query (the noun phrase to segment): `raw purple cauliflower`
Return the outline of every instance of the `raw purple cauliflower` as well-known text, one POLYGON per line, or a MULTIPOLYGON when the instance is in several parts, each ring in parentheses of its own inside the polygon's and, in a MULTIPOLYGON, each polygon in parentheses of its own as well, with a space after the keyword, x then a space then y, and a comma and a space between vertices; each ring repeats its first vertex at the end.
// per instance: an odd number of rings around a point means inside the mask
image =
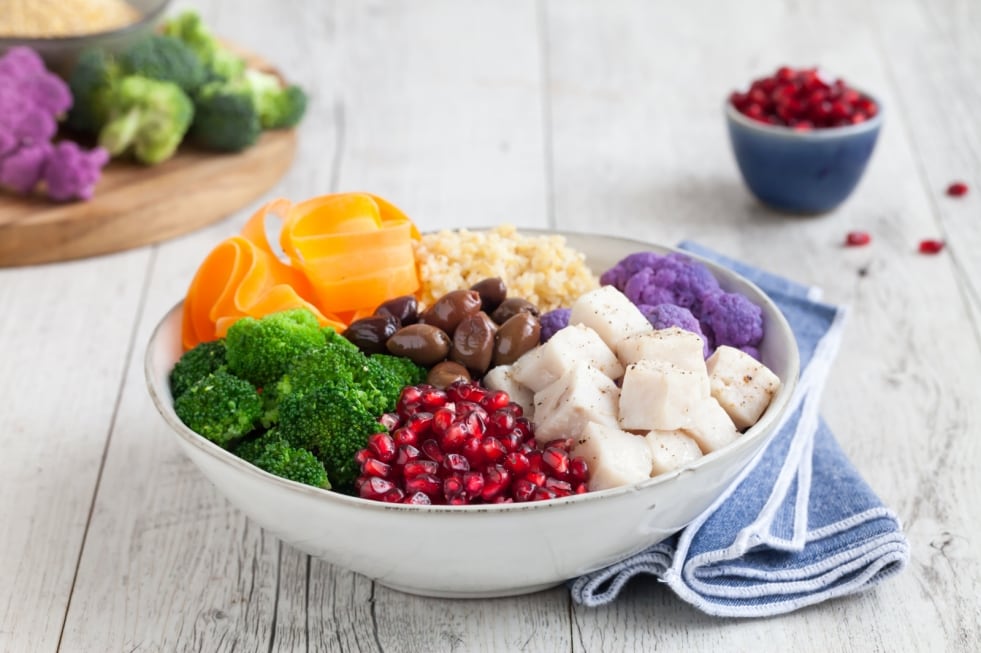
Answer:
POLYGON ((655 329, 662 329, 672 327, 677 327, 697 334, 703 340, 703 357, 707 358, 712 350, 709 342, 702 330, 699 322, 687 308, 668 303, 663 303, 656 305, 637 304, 637 307, 655 329))
POLYGON ((559 308, 545 313, 540 316, 539 321, 541 326, 540 337, 540 343, 546 343, 556 332, 569 325, 571 313, 571 309, 567 308, 559 308))
POLYGON ((713 339, 715 346, 727 345, 739 348, 748 346, 756 348, 760 343, 763 335, 762 309, 751 302, 741 294, 724 292, 720 290, 704 296, 702 300, 701 324, 705 332, 713 339))
POLYGON ((109 153, 100 146, 89 151, 82 150, 75 142, 63 141, 55 145, 43 173, 43 179, 46 184, 48 196, 55 201, 68 201, 76 199, 86 200, 91 198, 96 184, 100 178, 102 168, 109 160, 109 153))
POLYGON ((52 148, 48 142, 33 144, 25 144, 18 149, 0 159, 0 185, 20 194, 28 194, 41 179, 52 148))
POLYGON ((612 285, 623 292, 628 279, 643 269, 655 267, 662 256, 649 251, 630 254, 600 276, 601 285, 612 285))

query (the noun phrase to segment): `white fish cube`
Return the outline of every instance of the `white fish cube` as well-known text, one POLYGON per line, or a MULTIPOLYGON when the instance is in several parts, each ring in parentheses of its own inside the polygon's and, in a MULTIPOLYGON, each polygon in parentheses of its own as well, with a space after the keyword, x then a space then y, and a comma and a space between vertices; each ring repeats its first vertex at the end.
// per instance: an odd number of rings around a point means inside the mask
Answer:
POLYGON ((514 379, 534 392, 538 392, 559 378, 578 362, 587 363, 613 380, 623 375, 623 368, 612 351, 594 330, 582 325, 572 325, 564 328, 555 333, 546 343, 525 354, 515 362, 512 372, 514 379))
POLYGON ((709 396, 708 385, 702 376, 669 363, 647 360, 642 360, 627 367, 622 384, 619 403, 619 423, 621 428, 632 430, 675 430, 686 427, 690 421, 694 407, 700 400, 709 396))
POLYGON ((711 395, 715 398, 732 420, 738 430, 743 430, 756 423, 781 385, 780 379, 766 366, 741 350, 727 346, 719 346, 706 362, 710 385, 711 395))
POLYGON ((596 491, 635 483, 650 477, 652 461, 650 450, 644 437, 627 433, 614 426, 594 423, 588 423, 573 450, 574 456, 582 456, 587 462, 590 472, 589 489, 596 491))
POLYGON ((617 350, 618 359, 626 366, 641 360, 652 360, 668 362, 685 369, 707 376, 705 360, 703 354, 703 340, 698 334, 676 327, 654 330, 630 336, 621 341, 617 350))
POLYGON ((512 401, 522 407, 523 416, 529 419, 534 419, 534 392, 517 382, 513 377, 513 369, 511 365, 500 365, 493 368, 484 375, 483 384, 489 389, 507 392, 512 401))
POLYGON ((585 363, 579 362, 574 365, 560 378, 534 395, 535 427, 535 439, 542 443, 557 438, 578 438, 590 421, 616 427, 619 389, 609 377, 585 363))
POLYGON ((700 458, 703 454, 697 443, 682 431, 663 431, 653 430, 646 435, 645 439, 651 453, 652 462, 651 477, 672 471, 700 458))
POLYGON ((618 345, 624 338, 640 333, 651 331, 653 327, 647 319, 640 311, 623 293, 612 286, 603 286, 579 297, 571 308, 570 325, 581 324, 587 326, 595 331, 611 350, 616 351, 618 345))
POLYGON ((693 439, 704 454, 713 452, 735 441, 740 434, 728 414, 712 396, 700 401, 693 410, 690 423, 683 428, 684 432, 693 439))

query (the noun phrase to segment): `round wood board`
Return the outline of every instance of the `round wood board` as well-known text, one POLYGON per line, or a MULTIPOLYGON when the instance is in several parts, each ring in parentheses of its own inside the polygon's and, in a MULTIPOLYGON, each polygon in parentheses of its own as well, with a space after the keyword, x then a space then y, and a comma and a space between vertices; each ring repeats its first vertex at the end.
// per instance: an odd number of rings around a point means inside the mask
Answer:
MULTIPOLYGON (((173 158, 161 164, 148 167, 131 161, 117 160, 107 165, 90 201, 56 204, 40 196, 21 197, 0 191, 0 266, 18 266, 81 258, 134 248, 181 235, 223 219, 262 195, 284 175, 294 158, 297 141, 295 130, 264 131, 256 145, 240 153, 220 154, 183 146, 173 158)), ((249 55, 250 66, 270 70, 261 59, 249 55)))

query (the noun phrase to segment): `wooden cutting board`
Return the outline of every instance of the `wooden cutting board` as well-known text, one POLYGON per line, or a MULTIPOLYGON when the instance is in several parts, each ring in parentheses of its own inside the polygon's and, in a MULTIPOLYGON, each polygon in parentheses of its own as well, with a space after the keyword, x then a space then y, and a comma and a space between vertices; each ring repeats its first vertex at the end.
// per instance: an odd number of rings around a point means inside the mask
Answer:
MULTIPOLYGON (((284 175, 294 158, 297 142, 295 130, 265 131, 256 145, 240 153, 220 154, 185 146, 168 162, 150 167, 127 161, 113 161, 105 169, 92 199, 86 202, 54 203, 41 197, 20 197, 0 190, 0 266, 18 266, 81 258, 134 248, 181 235, 223 219, 262 195, 284 175)), ((249 56, 251 67, 271 70, 260 58, 249 56)))

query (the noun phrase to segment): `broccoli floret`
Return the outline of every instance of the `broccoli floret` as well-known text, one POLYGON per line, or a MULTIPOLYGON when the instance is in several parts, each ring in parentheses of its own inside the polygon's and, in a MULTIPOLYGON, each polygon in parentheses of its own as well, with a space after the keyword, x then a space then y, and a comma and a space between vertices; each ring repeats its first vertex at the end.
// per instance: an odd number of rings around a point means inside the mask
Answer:
POLYGON ((125 77, 113 89, 109 119, 100 132, 99 144, 115 156, 123 153, 131 148, 137 159, 146 164, 160 163, 173 155, 188 129, 193 117, 193 105, 187 95, 175 84, 134 75, 125 77))
POLYGON ((192 93, 204 82, 206 74, 204 66, 199 58, 191 48, 179 39, 165 35, 153 35, 138 41, 124 51, 119 57, 119 63, 125 75, 133 74, 156 80, 172 82, 188 93, 192 93))
POLYGON ((246 66, 243 59, 223 46, 214 36, 195 11, 187 10, 165 22, 163 26, 163 33, 180 40, 195 53, 213 78, 228 80, 236 78, 243 74, 246 66))
POLYGON ((541 328, 540 335, 540 343, 546 343, 555 333, 569 325, 571 314, 571 308, 558 308, 541 315, 539 320, 541 328))
POLYGON ((226 447, 252 431, 263 410, 262 400, 252 384, 229 373, 224 368, 219 368, 198 381, 176 399, 174 406, 176 414, 189 428, 222 447, 226 447))
POLYGON ((248 148, 258 140, 261 130, 259 114, 251 97, 247 92, 235 89, 220 81, 207 83, 195 96, 195 116, 190 132, 191 139, 199 146, 216 151, 235 152, 248 148))
POLYGON ((324 346, 325 338, 316 317, 307 309, 299 308, 269 314, 259 319, 244 317, 234 323, 227 331, 225 344, 229 370, 234 374, 262 388, 274 383, 289 369, 292 362, 301 355, 311 350, 324 346))
POLYGON ((119 67, 103 49, 88 49, 81 53, 69 79, 69 87, 75 102, 68 114, 66 122, 70 128, 87 133, 97 133, 108 119, 110 111, 111 89, 120 76, 119 67))
POLYGON ((284 478, 316 487, 327 489, 331 487, 323 463, 312 453, 305 449, 291 446, 276 429, 272 429, 258 438, 246 442, 235 448, 234 453, 241 458, 265 471, 284 478))
POLYGON ((355 351, 360 351, 358 347, 352 342, 340 334, 332 327, 326 326, 328 327, 323 327, 323 330, 327 344, 340 346, 355 351))
POLYGON ((258 111, 263 129, 275 129, 295 126, 302 118, 306 110, 307 100, 306 94, 300 87, 293 85, 284 86, 278 77, 272 74, 252 69, 246 71, 239 83, 249 92, 258 111))
POLYGON ((172 370, 169 378, 172 394, 176 399, 198 381, 226 364, 226 352, 224 340, 220 339, 202 343, 184 353, 172 370))
POLYGON ((427 374, 426 368, 418 365, 408 358, 383 354, 373 354, 368 358, 372 363, 376 363, 386 372, 384 382, 387 387, 383 388, 390 399, 392 408, 385 411, 393 409, 403 388, 409 385, 416 385, 425 381, 427 374))
POLYGON ((356 397, 356 389, 350 384, 339 380, 318 386, 303 394, 295 393, 283 397, 279 406, 279 425, 277 430, 290 445, 310 450, 323 462, 328 477, 336 487, 350 487, 360 470, 354 458, 357 451, 366 447, 368 438, 371 434, 385 431, 373 415, 367 411, 356 397))

